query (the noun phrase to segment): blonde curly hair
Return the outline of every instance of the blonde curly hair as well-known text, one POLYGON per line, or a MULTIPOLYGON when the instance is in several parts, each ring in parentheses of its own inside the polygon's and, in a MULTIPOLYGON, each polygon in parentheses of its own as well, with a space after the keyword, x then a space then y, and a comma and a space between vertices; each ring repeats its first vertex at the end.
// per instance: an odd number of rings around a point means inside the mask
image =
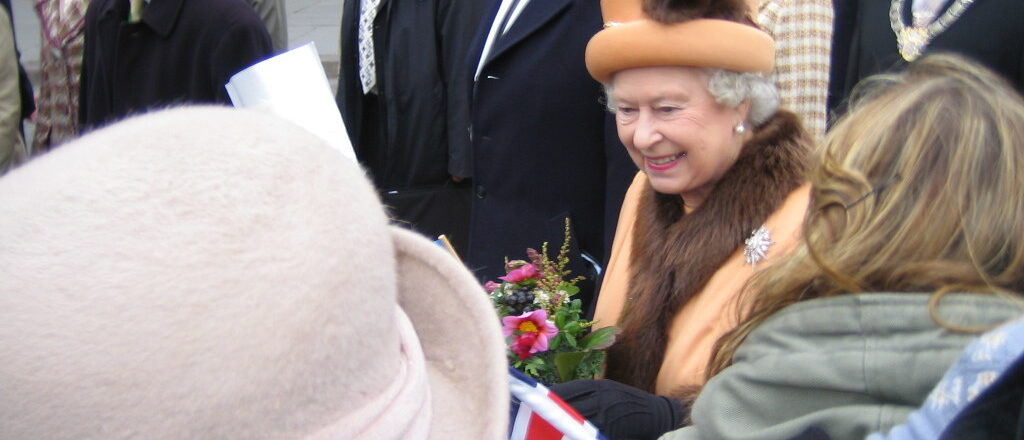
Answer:
POLYGON ((709 378, 728 366, 739 344, 758 325, 783 307, 809 299, 864 292, 933 292, 932 318, 943 324, 935 312, 938 298, 950 291, 998 294, 1018 298, 1024 291, 1024 153, 1024 100, 1009 84, 995 74, 963 58, 950 55, 932 55, 915 62, 902 73, 877 76, 858 89, 852 110, 829 134, 816 155, 816 163, 811 173, 812 201, 804 227, 803 242, 793 253, 753 277, 743 293, 749 308, 738 327, 719 340, 708 369, 709 378))

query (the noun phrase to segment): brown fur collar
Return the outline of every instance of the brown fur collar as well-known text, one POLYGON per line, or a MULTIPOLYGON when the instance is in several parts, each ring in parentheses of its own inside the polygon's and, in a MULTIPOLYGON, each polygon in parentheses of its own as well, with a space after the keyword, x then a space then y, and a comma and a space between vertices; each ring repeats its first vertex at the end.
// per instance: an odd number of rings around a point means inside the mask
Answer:
POLYGON ((668 340, 667 332, 673 318, 689 299, 702 290, 706 282, 743 243, 753 230, 761 226, 769 215, 779 208, 790 192, 799 187, 805 178, 806 156, 812 143, 796 116, 781 109, 748 140, 736 162, 697 210, 684 215, 681 196, 656 193, 649 185, 643 191, 639 204, 631 262, 632 271, 628 297, 635 299, 626 305, 620 324, 623 330, 617 342, 608 350, 607 377, 653 393, 668 340))
POLYGON ((654 20, 664 23, 675 23, 700 18, 722 19, 743 23, 750 14, 747 2, 743 0, 643 0, 642 7, 645 14, 654 20))

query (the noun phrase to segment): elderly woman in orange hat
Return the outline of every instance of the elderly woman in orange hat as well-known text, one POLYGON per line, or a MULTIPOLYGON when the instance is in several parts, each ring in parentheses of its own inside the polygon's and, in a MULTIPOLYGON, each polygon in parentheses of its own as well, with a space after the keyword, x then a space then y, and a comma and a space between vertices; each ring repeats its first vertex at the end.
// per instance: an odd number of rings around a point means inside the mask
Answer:
POLYGON ((772 38, 751 24, 747 3, 742 0, 683 1, 677 0, 645 0, 642 10, 634 0, 603 2, 606 27, 590 41, 585 55, 589 71, 606 86, 609 108, 615 115, 619 137, 640 170, 623 204, 610 265, 594 315, 599 325, 618 325, 623 332, 608 352, 607 380, 570 382, 554 389, 611 437, 652 438, 682 424, 689 401, 703 383, 713 345, 718 338, 737 324, 742 305, 736 302, 745 280, 794 246, 808 203, 808 189, 804 185, 805 158, 812 142, 795 114, 778 108, 778 93, 766 73, 773 69, 774 51, 772 38))

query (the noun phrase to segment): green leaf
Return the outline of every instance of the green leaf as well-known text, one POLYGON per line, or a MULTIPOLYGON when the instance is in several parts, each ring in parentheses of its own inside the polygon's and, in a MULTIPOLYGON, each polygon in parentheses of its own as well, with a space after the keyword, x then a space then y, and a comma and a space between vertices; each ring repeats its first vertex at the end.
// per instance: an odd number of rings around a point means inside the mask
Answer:
POLYGON ((532 377, 535 377, 539 375, 539 371, 537 369, 535 365, 533 365, 527 364, 524 368, 524 372, 528 375, 532 377))
POLYGON ((582 310, 577 304, 576 305, 574 300, 561 308, 569 315, 576 317, 577 319, 582 310))
POLYGON ((587 350, 602 350, 607 348, 613 344, 620 331, 619 327, 609 326, 593 331, 582 339, 580 342, 582 349, 587 350))
POLYGON ((560 334, 553 338, 549 341, 549 351, 555 351, 560 347, 561 343, 564 338, 562 333, 558 333, 560 334))
POLYGON ((597 377, 603 370, 603 362, 605 358, 605 354, 603 351, 594 350, 590 351, 587 351, 583 359, 576 368, 573 379, 592 379, 597 377))
POLYGON ((525 365, 523 367, 523 371, 532 377, 536 378, 540 376, 541 372, 540 370, 544 367, 544 363, 543 359, 535 356, 526 361, 525 365))
POLYGON ((565 328, 563 333, 568 334, 575 335, 580 333, 583 329, 578 322, 573 321, 566 324, 565 328))
POLYGON ((567 382, 574 379, 574 374, 577 367, 583 359, 586 353, 582 352, 567 352, 565 353, 561 353, 556 356, 554 361, 560 378, 562 382, 567 382))
POLYGON ((570 333, 562 333, 562 334, 565 338, 566 343, 571 347, 575 349, 579 348, 578 342, 577 341, 575 337, 570 333))
POLYGON ((568 296, 572 296, 578 293, 580 289, 576 286, 565 283, 564 285, 563 283, 562 289, 565 290, 568 295, 568 296))
POLYGON ((555 318, 556 322, 556 327, 561 329, 565 326, 566 320, 568 316, 567 311, 563 308, 558 311, 555 318))

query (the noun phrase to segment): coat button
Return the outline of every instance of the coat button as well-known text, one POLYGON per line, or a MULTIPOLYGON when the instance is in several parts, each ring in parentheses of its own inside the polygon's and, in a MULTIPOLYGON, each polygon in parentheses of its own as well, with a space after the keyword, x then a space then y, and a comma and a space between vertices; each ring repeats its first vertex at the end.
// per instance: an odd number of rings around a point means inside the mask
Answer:
POLYGON ((476 185, 475 189, 475 193, 478 199, 483 199, 486 197, 486 190, 484 186, 482 185, 476 185))

